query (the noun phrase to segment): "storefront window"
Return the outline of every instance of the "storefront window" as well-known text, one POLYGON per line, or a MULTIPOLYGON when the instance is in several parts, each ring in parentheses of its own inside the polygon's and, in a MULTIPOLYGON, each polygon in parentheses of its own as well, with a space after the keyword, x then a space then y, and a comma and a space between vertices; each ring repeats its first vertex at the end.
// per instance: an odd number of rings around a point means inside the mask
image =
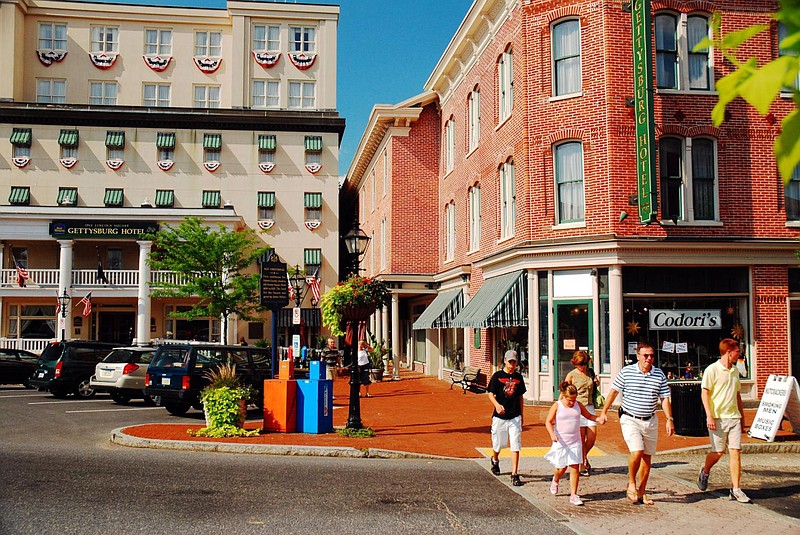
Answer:
POLYGON ((49 305, 13 305, 9 307, 9 316, 7 330, 9 338, 24 338, 47 339, 54 338, 56 322, 55 313, 55 306, 49 305))
POLYGON ((495 329, 495 333, 497 340, 496 366, 499 370, 503 365, 503 358, 506 351, 511 350, 517 351, 518 355, 518 371, 523 375, 527 375, 528 371, 528 327, 517 326, 514 327, 495 329))
POLYGON ((546 271, 540 271, 538 274, 539 298, 539 339, 540 373, 549 373, 549 317, 548 296, 549 292, 548 285, 548 275, 546 271))
POLYGON ((169 317, 175 310, 182 312, 190 309, 192 307, 184 306, 165 306, 165 313, 166 317, 165 324, 166 339, 220 342, 221 323, 218 319, 202 318, 190 320, 179 318, 169 317))
POLYGON ((461 329, 450 328, 441 330, 442 342, 442 354, 444 358, 444 368, 451 370, 462 369, 464 365, 464 354, 463 335, 464 331, 461 329))
POLYGON ((608 278, 608 268, 602 268, 598 270, 599 316, 600 327, 599 338, 599 355, 598 355, 599 369, 595 372, 609 374, 611 370, 610 333, 609 293, 608 278))

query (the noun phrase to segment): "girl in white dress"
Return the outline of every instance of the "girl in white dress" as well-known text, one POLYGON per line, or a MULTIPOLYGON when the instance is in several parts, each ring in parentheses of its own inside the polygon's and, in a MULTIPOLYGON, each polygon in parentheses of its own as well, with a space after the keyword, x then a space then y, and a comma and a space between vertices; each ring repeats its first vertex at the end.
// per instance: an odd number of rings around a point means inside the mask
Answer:
POLYGON ((558 494, 559 482, 569 466, 570 473, 570 484, 571 490, 570 503, 577 506, 584 505, 578 494, 579 466, 583 461, 582 445, 580 427, 581 416, 592 421, 596 421, 596 416, 590 413, 583 404, 577 401, 577 387, 565 381, 560 384, 559 389, 561 393, 558 401, 551 407, 546 420, 546 427, 553 443, 550 450, 545 456, 555 467, 554 474, 550 487, 550 492, 554 495, 558 494))

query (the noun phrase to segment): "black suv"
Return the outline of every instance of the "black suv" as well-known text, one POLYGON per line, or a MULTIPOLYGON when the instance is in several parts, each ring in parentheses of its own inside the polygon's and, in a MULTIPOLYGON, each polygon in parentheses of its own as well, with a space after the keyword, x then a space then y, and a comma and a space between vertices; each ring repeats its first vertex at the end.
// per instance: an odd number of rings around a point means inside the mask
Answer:
POLYGON ((96 365, 118 344, 102 342, 73 340, 75 341, 51 342, 42 352, 32 376, 28 381, 31 386, 40 390, 49 390, 52 395, 57 398, 65 398, 69 393, 74 393, 77 397, 87 399, 94 396, 95 391, 90 385, 90 378, 94 373, 96 365))
POLYGON ((212 344, 167 344, 159 347, 149 366, 145 381, 145 394, 153 398, 160 397, 161 403, 171 415, 182 416, 192 407, 201 410, 200 393, 209 381, 204 374, 224 363, 235 364, 237 373, 243 386, 252 387, 256 392, 252 401, 263 408, 263 380, 272 378, 271 367, 271 353, 267 349, 248 346, 227 346, 212 344))

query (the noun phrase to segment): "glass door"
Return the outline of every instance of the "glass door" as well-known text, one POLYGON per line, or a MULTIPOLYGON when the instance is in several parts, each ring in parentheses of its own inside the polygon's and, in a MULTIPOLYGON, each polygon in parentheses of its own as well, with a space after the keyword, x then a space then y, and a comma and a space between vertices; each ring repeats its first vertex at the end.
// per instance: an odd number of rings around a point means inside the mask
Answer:
POLYGON ((558 399, 559 391, 558 386, 573 368, 571 361, 574 351, 585 350, 591 357, 593 344, 592 316, 593 312, 591 300, 571 300, 555 302, 555 315, 554 320, 555 330, 555 346, 556 360, 554 372, 554 399, 558 399))

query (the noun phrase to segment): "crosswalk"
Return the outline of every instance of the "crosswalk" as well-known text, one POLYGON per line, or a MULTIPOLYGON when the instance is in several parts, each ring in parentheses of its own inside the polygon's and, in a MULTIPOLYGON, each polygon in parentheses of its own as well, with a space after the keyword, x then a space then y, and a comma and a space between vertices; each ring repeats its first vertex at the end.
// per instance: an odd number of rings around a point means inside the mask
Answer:
MULTIPOLYGON (((538 458, 543 457, 550 449, 549 445, 548 447, 524 447, 520 449, 520 458, 538 458)), ((476 448, 479 452, 487 458, 491 457, 493 452, 491 447, 486 448, 476 448)), ((504 459, 511 459, 511 453, 508 448, 504 448, 500 452, 499 458, 504 459)), ((607 454, 595 447, 590 452, 589 457, 605 456, 607 454)))

